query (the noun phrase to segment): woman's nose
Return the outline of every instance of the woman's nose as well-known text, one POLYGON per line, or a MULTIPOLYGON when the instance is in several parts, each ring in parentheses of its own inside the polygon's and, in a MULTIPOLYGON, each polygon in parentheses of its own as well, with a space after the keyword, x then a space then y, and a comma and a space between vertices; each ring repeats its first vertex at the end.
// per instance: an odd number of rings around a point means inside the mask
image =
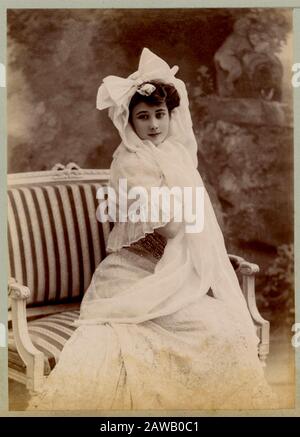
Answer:
POLYGON ((158 127, 158 120, 154 117, 150 119, 150 125, 151 129, 157 129, 158 127))

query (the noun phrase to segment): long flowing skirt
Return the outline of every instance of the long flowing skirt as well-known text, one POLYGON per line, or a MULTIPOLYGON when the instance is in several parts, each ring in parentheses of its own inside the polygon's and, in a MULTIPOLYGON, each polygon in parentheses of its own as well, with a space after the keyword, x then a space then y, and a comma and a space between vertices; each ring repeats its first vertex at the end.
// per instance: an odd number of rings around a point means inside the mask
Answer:
MULTIPOLYGON (((135 324, 125 323, 110 323, 82 325, 78 327, 63 349, 58 363, 45 383, 43 390, 32 398, 28 410, 133 410, 166 409, 170 410, 213 409, 251 409, 276 408, 276 403, 270 389, 265 380, 262 366, 256 353, 254 354, 240 326, 240 318, 223 302, 207 294, 172 314, 135 324)), ((101 287, 101 295, 108 298, 124 293, 128 287, 153 273, 158 259, 149 253, 132 248, 122 248, 121 250, 106 257, 95 271, 91 285, 96 288, 101 287)))

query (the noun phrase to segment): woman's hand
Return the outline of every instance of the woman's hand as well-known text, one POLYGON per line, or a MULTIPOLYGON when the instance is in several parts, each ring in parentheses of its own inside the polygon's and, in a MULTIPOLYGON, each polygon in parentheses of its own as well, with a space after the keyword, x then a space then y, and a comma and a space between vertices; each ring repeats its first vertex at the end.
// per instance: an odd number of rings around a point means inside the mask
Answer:
POLYGON ((181 222, 177 222, 171 221, 164 226, 157 229, 155 230, 164 237, 168 239, 170 238, 174 238, 177 234, 182 224, 181 222))

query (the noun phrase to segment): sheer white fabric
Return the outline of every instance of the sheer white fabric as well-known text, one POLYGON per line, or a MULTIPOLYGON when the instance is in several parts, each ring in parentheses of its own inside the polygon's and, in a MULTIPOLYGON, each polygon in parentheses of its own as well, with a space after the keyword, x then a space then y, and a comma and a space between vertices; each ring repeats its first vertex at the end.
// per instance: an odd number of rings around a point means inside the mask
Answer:
MULTIPOLYGON (((151 187, 163 187, 166 183, 162 172, 157 164, 152 160, 150 155, 143 157, 135 153, 128 152, 127 148, 123 148, 116 153, 110 169, 110 186, 115 190, 118 200, 119 196, 119 181, 123 179, 127 181, 128 192, 133 187, 141 186, 147 190, 149 197, 149 203, 151 203, 151 187)), ((135 223, 131 221, 121 222, 116 222, 108 238, 107 251, 114 252, 139 240, 149 233, 153 232, 154 229, 164 226, 167 222, 161 220, 157 222, 143 221, 139 221, 135 223)), ((128 201, 128 207, 133 202, 128 201)), ((118 201, 116 206, 120 207, 118 201)), ((150 212, 151 204, 148 209, 150 212)))

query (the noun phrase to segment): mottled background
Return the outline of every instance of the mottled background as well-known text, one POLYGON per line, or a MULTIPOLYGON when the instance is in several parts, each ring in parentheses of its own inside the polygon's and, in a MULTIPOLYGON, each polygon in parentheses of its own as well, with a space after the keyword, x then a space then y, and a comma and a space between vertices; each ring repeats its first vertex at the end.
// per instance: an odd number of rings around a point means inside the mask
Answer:
POLYGON ((291 107, 292 95, 290 76, 292 57, 292 36, 291 13, 287 10, 275 10, 272 16, 264 11, 243 9, 108 10, 8 10, 8 172, 18 172, 49 169, 57 162, 65 164, 72 161, 84 168, 109 168, 113 152, 120 141, 105 111, 101 112, 95 109, 96 93, 103 77, 110 74, 126 76, 136 70, 141 49, 146 46, 172 65, 178 64, 180 68, 178 76, 187 83, 195 131, 199 146, 199 168, 212 198, 230 252, 245 256, 262 267, 257 282, 257 292, 260 309, 274 326, 285 323, 289 328, 293 318, 293 136, 291 107), (259 97, 247 99, 241 94, 224 100, 218 96, 214 54, 232 32, 235 20, 257 12, 264 32, 268 33, 274 52, 283 64, 282 96, 279 101, 263 102, 259 97))

